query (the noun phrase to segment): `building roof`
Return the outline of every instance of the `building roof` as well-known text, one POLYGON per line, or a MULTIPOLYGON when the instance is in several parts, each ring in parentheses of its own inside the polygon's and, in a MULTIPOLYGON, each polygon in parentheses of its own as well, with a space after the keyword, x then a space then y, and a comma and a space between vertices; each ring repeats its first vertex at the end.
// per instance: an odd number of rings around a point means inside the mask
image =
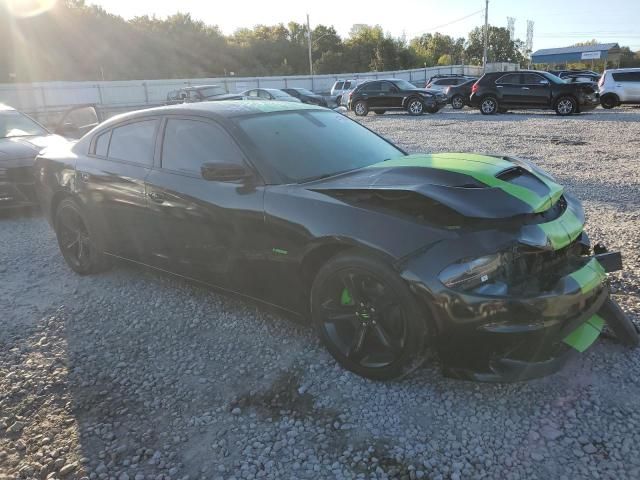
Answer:
POLYGON ((599 57, 589 57, 599 60, 606 59, 610 53, 613 53, 620 48, 617 43, 605 43, 607 44, 586 45, 560 48, 542 49, 535 51, 532 55, 532 63, 545 63, 550 64, 584 60, 583 54, 593 52, 599 52, 599 57))

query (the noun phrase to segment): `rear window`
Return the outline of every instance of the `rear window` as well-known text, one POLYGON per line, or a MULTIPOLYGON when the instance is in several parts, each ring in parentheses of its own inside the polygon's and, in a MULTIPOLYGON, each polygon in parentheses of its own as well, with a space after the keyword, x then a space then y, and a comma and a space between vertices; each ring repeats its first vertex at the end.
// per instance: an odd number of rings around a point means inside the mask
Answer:
POLYGON ((612 73, 612 78, 613 76, 614 81, 621 82, 640 82, 640 71, 636 72, 624 72, 612 73))
POLYGON ((147 120, 133 123, 118 127, 113 129, 109 146, 108 154, 108 158, 127 161, 147 165, 152 165, 154 153, 155 135, 157 120, 147 120))

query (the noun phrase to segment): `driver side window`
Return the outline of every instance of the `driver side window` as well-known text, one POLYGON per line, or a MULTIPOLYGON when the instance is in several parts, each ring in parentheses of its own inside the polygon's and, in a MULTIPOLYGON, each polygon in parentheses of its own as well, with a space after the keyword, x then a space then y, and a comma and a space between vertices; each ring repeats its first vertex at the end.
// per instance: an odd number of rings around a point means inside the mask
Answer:
POLYGON ((234 163, 243 166, 243 156, 235 142, 222 127, 210 122, 186 119, 169 119, 166 124, 164 135, 162 151, 162 168, 184 173, 189 173, 199 175, 202 164, 212 162, 234 163))

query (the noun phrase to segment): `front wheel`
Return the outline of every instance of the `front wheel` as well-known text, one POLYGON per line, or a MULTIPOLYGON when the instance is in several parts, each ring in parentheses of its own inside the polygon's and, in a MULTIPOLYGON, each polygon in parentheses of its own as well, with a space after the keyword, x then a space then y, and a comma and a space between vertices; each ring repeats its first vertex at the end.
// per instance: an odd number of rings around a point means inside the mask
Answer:
POLYGON ((407 110, 410 115, 417 116, 422 115, 424 110, 424 105, 422 101, 420 99, 414 98, 415 99, 410 99, 407 105, 407 110))
POLYGON ((482 99, 480 106, 480 110, 483 115, 493 115, 497 113, 499 108, 497 100, 493 97, 486 97, 482 99))
POLYGON ((426 332, 423 312, 407 285, 394 270, 376 258, 355 253, 345 253, 336 257, 323 266, 313 282, 311 297, 312 320, 325 346, 338 363, 357 374, 374 380, 390 380, 406 375, 422 364, 426 332))
POLYGON ((107 268, 107 261, 101 250, 97 246, 88 220, 80 205, 70 197, 61 201, 57 208, 55 218, 55 230, 60 250, 66 262, 72 270, 79 274, 84 275, 101 271, 107 268))
POLYGON ((354 104, 354 111, 357 116, 365 116, 367 115, 369 110, 368 106, 366 102, 362 100, 359 101, 354 104))
POLYGON ((452 97, 451 102, 452 108, 458 110, 463 108, 464 106, 464 98, 460 95, 454 95, 456 96, 452 97))
POLYGON ((575 100, 571 97, 561 97, 556 103, 555 110, 558 115, 563 116, 567 116, 576 113, 577 109, 577 105, 575 100))
POLYGON ((431 107, 426 107, 425 110, 430 114, 434 114, 440 111, 440 108, 436 106, 429 106, 431 107))

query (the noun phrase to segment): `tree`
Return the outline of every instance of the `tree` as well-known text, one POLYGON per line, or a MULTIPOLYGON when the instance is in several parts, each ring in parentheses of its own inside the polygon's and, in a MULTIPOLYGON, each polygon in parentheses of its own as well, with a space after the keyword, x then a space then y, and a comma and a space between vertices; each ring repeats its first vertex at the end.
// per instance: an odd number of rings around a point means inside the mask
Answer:
MULTIPOLYGON (((506 28, 500 27, 489 26, 488 53, 488 62, 504 62, 523 63, 525 59, 523 54, 524 46, 520 40, 511 40, 509 32, 506 28)), ((472 64, 482 65, 484 42, 484 29, 480 27, 475 27, 469 34, 467 43, 466 54, 467 61, 472 64)))
POLYGON ((414 39, 410 42, 410 46, 417 58, 419 64, 423 65, 432 66, 438 64, 440 59, 445 55, 448 55, 450 60, 456 63, 462 63, 464 50, 464 38, 453 39, 453 37, 436 32, 435 34, 428 33, 414 39))

